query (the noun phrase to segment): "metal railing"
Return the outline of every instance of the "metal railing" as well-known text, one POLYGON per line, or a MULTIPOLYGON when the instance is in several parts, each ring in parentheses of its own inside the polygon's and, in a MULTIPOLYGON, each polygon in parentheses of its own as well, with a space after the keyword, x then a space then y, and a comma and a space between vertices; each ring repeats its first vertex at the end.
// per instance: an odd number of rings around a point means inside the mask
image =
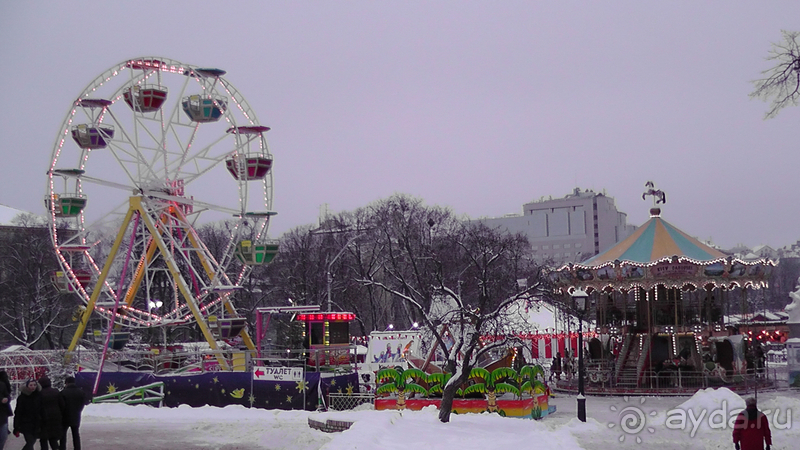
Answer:
POLYGON ((375 398, 373 394, 365 394, 357 393, 351 394, 329 393, 329 409, 340 411, 354 409, 362 405, 369 404, 374 406, 375 398))
POLYGON ((155 382, 147 385, 94 397, 91 403, 122 403, 130 405, 158 403, 158 407, 162 406, 164 398, 164 382, 155 382))
MULTIPOLYGON (((788 383, 779 371, 768 369, 735 374, 723 371, 700 371, 673 367, 658 371, 651 369, 643 370, 638 383, 632 383, 628 380, 618 379, 614 376, 613 370, 614 364, 610 362, 596 362, 587 364, 585 379, 588 391, 602 391, 606 389, 622 389, 631 391, 642 390, 680 391, 682 392, 711 387, 728 387, 740 392, 753 392, 758 389, 774 389, 782 387, 788 387, 788 383)), ((557 387, 561 389, 573 390, 577 389, 577 374, 571 378, 566 378, 557 382, 557 387)))
MULTIPOLYGON (((230 348, 217 350, 205 349, 177 349, 173 350, 155 349, 142 350, 126 349, 115 351, 109 350, 102 372, 144 371, 159 374, 197 372, 201 373, 221 371, 220 358, 228 368, 235 371, 245 371, 249 370, 248 362, 251 351, 230 348)), ((71 363, 80 365, 89 369, 98 368, 102 353, 95 351, 79 351, 69 354, 71 363)))

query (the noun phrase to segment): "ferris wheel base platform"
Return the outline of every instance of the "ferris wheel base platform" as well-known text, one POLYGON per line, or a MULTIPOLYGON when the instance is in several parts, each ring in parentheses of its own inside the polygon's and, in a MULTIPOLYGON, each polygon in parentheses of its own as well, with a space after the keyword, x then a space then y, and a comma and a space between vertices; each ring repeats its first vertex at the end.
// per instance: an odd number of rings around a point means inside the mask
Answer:
MULTIPOLYGON (((313 411, 317 409, 320 391, 326 398, 329 393, 353 394, 359 391, 359 378, 356 372, 341 375, 327 376, 318 372, 305 372, 298 380, 284 370, 273 371, 272 379, 267 380, 255 373, 265 367, 256 367, 251 372, 208 372, 192 374, 173 374, 157 375, 151 372, 132 371, 102 372, 99 380, 97 396, 138 388, 161 382, 165 383, 163 405, 167 407, 186 405, 194 407, 240 405, 254 408, 291 410, 295 409, 313 411)), ((97 371, 81 370, 75 376, 77 385, 91 394, 97 375, 97 371)))

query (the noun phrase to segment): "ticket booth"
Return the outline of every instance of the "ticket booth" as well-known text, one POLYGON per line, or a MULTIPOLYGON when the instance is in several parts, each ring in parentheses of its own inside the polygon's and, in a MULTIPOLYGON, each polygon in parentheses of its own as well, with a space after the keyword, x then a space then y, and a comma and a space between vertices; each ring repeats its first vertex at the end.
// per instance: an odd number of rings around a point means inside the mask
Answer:
POLYGON ((347 312, 320 312, 311 314, 297 314, 296 320, 304 323, 304 344, 309 350, 308 364, 312 366, 333 365, 341 365, 350 364, 350 324, 355 318, 355 314, 347 312))

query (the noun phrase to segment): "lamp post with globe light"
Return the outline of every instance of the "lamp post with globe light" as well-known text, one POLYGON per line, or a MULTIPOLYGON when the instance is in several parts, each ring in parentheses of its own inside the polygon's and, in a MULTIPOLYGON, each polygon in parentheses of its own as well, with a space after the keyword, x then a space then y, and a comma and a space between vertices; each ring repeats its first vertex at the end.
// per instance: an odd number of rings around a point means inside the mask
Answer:
POLYGON ((578 348, 578 382, 577 413, 578 419, 583 422, 586 422, 586 399, 584 395, 584 376, 583 345, 582 323, 588 297, 587 293, 581 289, 577 289, 571 294, 574 304, 575 309, 578 313, 579 325, 578 348))

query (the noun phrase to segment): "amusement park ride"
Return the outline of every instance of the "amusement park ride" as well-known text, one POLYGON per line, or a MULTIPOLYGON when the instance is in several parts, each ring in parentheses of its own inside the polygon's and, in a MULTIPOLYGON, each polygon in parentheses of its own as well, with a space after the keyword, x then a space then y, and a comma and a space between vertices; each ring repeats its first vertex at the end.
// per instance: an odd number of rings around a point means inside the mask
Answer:
POLYGON ((143 57, 121 61, 92 80, 72 104, 58 132, 47 174, 45 205, 50 217, 49 230, 60 267, 51 277, 58 290, 80 298, 77 327, 65 356, 79 383, 97 392, 102 377, 106 398, 124 390, 161 385, 165 405, 237 404, 288 409, 315 407, 318 394, 338 382, 340 386, 358 385, 356 374, 321 375, 321 365, 349 345, 348 323, 353 319, 352 314, 305 315, 300 321, 292 311, 272 311, 268 314, 289 312, 295 323, 303 323, 309 338, 303 357, 281 362, 267 358, 261 353, 262 316, 259 311, 256 342, 251 339, 246 320, 233 305, 253 267, 270 263, 278 252, 278 242, 268 237, 273 195, 272 157, 265 136, 269 128, 260 124, 253 109, 220 69, 196 66, 161 57, 143 57), (128 343, 133 332, 195 326, 206 342, 167 345, 166 334, 162 345, 145 347, 128 343), (197 230, 200 224, 225 220, 225 240, 205 243, 197 230), (316 354, 317 366, 312 368, 308 354, 316 354))
MULTIPOLYGON (((732 257, 702 243, 665 221, 657 204, 665 203, 666 195, 648 181, 644 197, 653 195, 654 201, 649 220, 628 237, 611 248, 581 263, 565 265, 549 276, 568 304, 574 291, 588 292, 591 304, 587 309, 597 327, 588 344, 591 362, 587 377, 591 382, 589 391, 626 394, 634 393, 687 392, 721 383, 735 388, 765 382, 766 378, 756 359, 760 343, 725 322, 725 313, 736 300, 745 315, 749 309, 748 292, 766 287, 774 262, 761 258, 744 260, 732 257)), ((572 381, 559 383, 568 388, 572 381)))
POLYGON ((76 294, 85 306, 68 352, 75 351, 93 315, 99 315, 107 325, 104 333, 105 347, 123 348, 131 330, 196 323, 211 349, 218 349, 218 340, 239 336, 250 351, 256 348, 245 328, 245 320, 234 308, 234 299, 251 267, 270 262, 279 249, 277 243, 268 239, 267 232, 272 211, 272 158, 265 137, 268 127, 261 125, 245 98, 225 77, 225 70, 199 67, 156 56, 126 60, 109 68, 89 83, 71 106, 57 136, 47 174, 45 204, 51 220, 50 234, 61 269, 52 276, 59 290, 76 294), (226 217, 235 219, 226 243, 212 251, 195 230, 198 222, 226 217))

